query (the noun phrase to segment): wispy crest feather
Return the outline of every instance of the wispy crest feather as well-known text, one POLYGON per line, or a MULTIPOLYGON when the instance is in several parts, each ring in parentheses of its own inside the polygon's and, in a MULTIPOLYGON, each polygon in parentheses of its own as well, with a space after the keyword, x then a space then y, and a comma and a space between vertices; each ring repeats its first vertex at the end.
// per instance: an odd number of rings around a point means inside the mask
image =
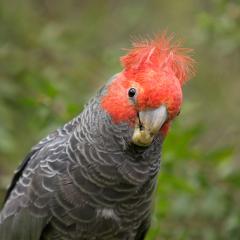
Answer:
POLYGON ((195 62, 190 55, 193 49, 182 48, 180 42, 174 43, 173 40, 173 35, 167 36, 165 33, 160 36, 156 36, 154 40, 143 40, 132 43, 133 48, 129 50, 127 54, 120 59, 126 71, 135 72, 142 72, 148 68, 157 71, 159 71, 167 69, 172 71, 178 79, 181 84, 185 83, 186 81, 194 75, 194 64, 195 62))

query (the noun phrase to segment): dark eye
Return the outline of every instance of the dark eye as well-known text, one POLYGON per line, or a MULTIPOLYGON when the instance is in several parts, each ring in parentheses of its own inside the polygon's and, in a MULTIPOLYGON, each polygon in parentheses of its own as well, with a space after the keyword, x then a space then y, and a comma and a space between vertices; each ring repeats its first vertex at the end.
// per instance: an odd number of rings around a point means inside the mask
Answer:
POLYGON ((130 88, 128 92, 128 96, 132 98, 133 97, 134 97, 136 93, 136 89, 134 88, 130 88))

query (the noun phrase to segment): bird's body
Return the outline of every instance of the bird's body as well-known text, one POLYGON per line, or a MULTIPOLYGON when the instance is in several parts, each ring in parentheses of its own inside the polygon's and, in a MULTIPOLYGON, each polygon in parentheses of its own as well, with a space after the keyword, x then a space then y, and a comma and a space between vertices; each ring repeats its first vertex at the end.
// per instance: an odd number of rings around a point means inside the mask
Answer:
MULTIPOLYGON (((105 100, 111 86, 121 80, 121 74, 116 76, 106 85, 97 94, 86 106, 81 114, 65 125, 51 134, 34 147, 16 173, 7 194, 5 203, 0 215, 0 239, 7 240, 101 240, 143 240, 149 227, 153 194, 160 165, 160 153, 165 131, 160 131, 156 134, 150 134, 151 143, 149 138, 139 141, 138 136, 132 141, 132 137, 136 131, 132 122, 132 115, 129 121, 116 119, 116 116, 124 116, 119 112, 115 114, 115 109, 105 100)), ((157 113, 160 117, 163 113, 157 113)), ((113 103, 115 99, 110 99, 113 103)), ((140 118, 137 114, 140 123, 140 118)))
MULTIPOLYGON (((126 144, 130 135, 128 125, 124 124, 116 128, 107 122, 112 120, 105 114, 99 111, 99 101, 96 97, 88 104, 80 115, 62 128, 54 132, 34 147, 22 175, 10 195, 1 214, 0 227, 2 233, 5 221, 9 218, 12 222, 17 215, 30 214, 30 218, 38 219, 43 225, 41 234, 32 239, 39 239, 43 240, 52 239, 64 240, 101 239, 129 239, 136 239, 136 235, 140 229, 144 233, 143 225, 148 224, 151 208, 151 196, 155 185, 159 164, 161 140, 159 136, 147 151, 143 151, 139 148, 129 148, 126 144), (104 124, 98 120, 104 116, 104 124), (107 142, 103 136, 108 136, 107 142), (85 126, 84 129, 78 126, 85 126)), ((22 228, 24 219, 15 223, 15 228, 22 228)), ((7 231, 4 240, 8 240, 7 231)), ((24 240, 29 238, 19 238, 15 239, 24 240)))

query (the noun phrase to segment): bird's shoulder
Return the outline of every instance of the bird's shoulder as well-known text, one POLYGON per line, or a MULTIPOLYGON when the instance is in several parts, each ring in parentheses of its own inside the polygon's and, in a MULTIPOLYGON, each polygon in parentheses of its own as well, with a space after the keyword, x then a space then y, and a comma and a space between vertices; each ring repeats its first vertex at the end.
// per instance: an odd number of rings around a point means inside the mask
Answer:
POLYGON ((67 123, 62 127, 57 129, 52 132, 47 136, 41 140, 36 145, 32 147, 31 151, 29 152, 21 163, 15 171, 10 184, 8 188, 5 196, 4 203, 7 201, 11 193, 16 186, 17 183, 22 176, 25 171, 34 172, 34 168, 35 170, 38 164, 39 165, 41 161, 44 163, 46 159, 51 158, 53 162, 55 156, 56 158, 57 153, 61 153, 66 146, 68 138, 69 138, 77 125, 79 124, 80 120, 79 116, 67 123))

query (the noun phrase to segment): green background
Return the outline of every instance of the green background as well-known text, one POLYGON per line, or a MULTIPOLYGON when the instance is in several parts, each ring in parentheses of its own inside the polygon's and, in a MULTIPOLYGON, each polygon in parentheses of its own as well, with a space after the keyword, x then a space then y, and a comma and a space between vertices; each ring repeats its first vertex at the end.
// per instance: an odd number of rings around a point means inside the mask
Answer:
POLYGON ((10 1, 2 0, 0 4, 0 190, 0 200, 2 197, 13 171, 33 144, 50 132, 79 113, 91 95, 112 75, 122 70, 118 58, 125 53, 124 48, 130 48, 131 39, 148 37, 165 30, 176 35, 176 39, 184 39, 184 46, 195 49, 194 56, 197 62, 197 75, 184 88, 185 102, 179 118, 174 123, 164 145, 163 160, 155 202, 155 209, 152 221, 152 227, 147 240, 183 240, 187 239, 232 240, 240 240, 240 175, 239 150, 238 146, 240 130, 238 126, 240 118, 240 78, 240 1, 214 0, 176 0, 108 1, 40 0, 10 1))

